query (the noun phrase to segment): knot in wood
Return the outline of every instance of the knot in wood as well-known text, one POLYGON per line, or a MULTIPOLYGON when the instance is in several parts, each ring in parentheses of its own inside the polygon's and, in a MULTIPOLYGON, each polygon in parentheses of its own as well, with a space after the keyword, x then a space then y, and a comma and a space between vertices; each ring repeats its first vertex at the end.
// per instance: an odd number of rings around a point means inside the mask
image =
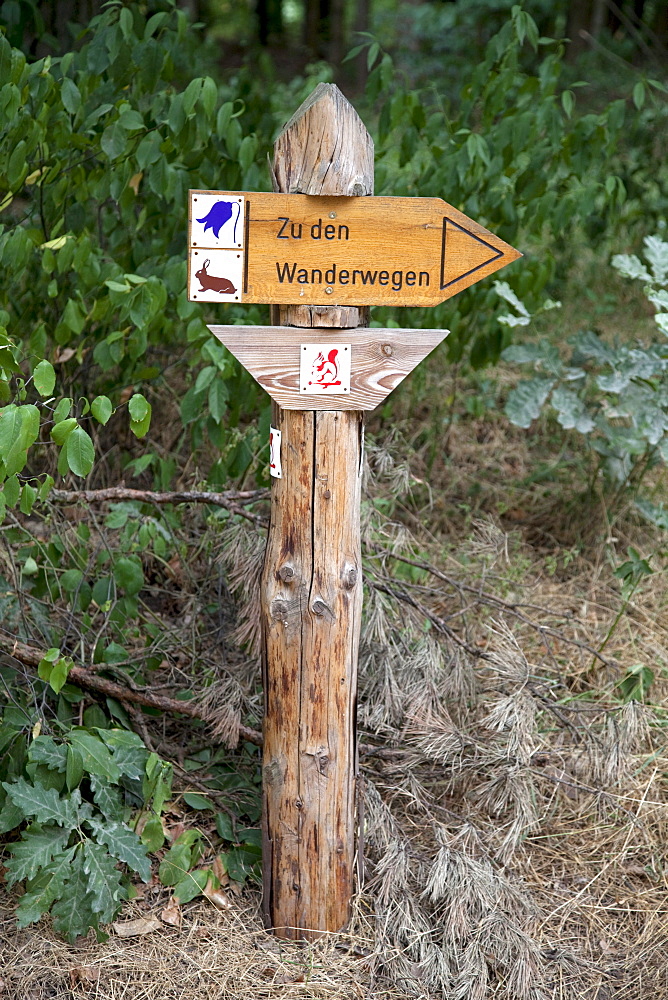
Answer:
POLYGON ((324 617, 332 622, 336 619, 334 613, 330 607, 321 599, 317 599, 311 604, 311 609, 314 614, 320 617, 324 617))
POLYGON ((285 564, 279 569, 278 574, 279 578, 285 583, 289 583, 293 580, 295 576, 295 572, 293 566, 289 564, 285 564))
POLYGON ((271 616, 273 619, 280 620, 287 624, 288 610, 289 612, 287 600, 275 599, 271 605, 271 616))
POLYGON ((387 343, 382 345, 382 350, 383 354, 387 356, 391 356, 393 353, 393 349, 391 345, 387 343))
POLYGON ((350 590, 354 588, 357 582, 358 576, 358 569, 354 566, 350 566, 345 569, 343 576, 343 587, 348 590, 350 590))

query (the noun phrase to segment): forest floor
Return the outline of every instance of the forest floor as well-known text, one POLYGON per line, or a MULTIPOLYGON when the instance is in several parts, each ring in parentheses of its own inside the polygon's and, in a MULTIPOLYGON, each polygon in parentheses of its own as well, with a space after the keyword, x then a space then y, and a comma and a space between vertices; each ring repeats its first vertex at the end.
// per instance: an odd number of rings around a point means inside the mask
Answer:
MULTIPOLYGON (((533 767, 543 785, 536 823, 502 865, 531 900, 537 915, 531 928, 547 975, 545 995, 589 997, 604 1000, 668 996, 667 806, 665 782, 668 758, 662 732, 668 650, 667 586, 664 573, 651 575, 629 603, 608 641, 603 663, 588 651, 600 647, 620 607, 619 582, 611 572, 629 544, 655 551, 662 543, 628 509, 613 516, 596 498, 556 482, 562 474, 571 480, 578 456, 564 447, 537 477, 536 449, 545 449, 546 426, 527 434, 488 414, 452 423, 448 436, 448 457, 426 468, 430 443, 402 438, 410 423, 395 423, 390 449, 411 456, 408 494, 397 502, 398 518, 417 540, 419 552, 439 553, 436 563, 446 576, 480 589, 466 600, 466 640, 487 648, 505 617, 535 675, 559 677, 558 711, 569 716, 564 725, 545 715, 534 737, 533 767), (654 738, 633 747, 619 729, 611 742, 602 729, 592 743, 580 718, 623 705, 621 684, 638 663, 652 671, 653 682, 646 698, 654 738), (573 760, 584 740, 590 754, 624 756, 605 778, 607 760, 599 760, 588 770, 573 760), (430 482, 428 510, 410 500, 411 490, 426 497, 425 482, 430 482), (508 610, 521 605, 531 625, 508 610)), ((262 928, 257 890, 247 886, 241 895, 228 893, 229 908, 221 910, 202 898, 180 908, 176 927, 170 924, 169 891, 154 880, 126 907, 105 944, 88 939, 68 946, 45 923, 17 932, 9 906, 0 927, 0 946, 5 963, 0 982, 0 997, 16 1000, 74 997, 239 1000, 250 997, 323 998, 406 996, 406 986, 382 974, 389 955, 377 945, 370 896, 360 895, 351 931, 305 947, 273 940, 262 928)), ((392 805, 416 851, 434 841, 428 814, 407 801, 390 763, 380 759, 366 771, 392 805)), ((488 830, 495 824, 468 789, 448 789, 429 772, 435 810, 446 803, 452 833, 466 820, 488 830)), ((429 596, 430 610, 451 614, 460 597, 451 585, 434 579, 429 596)), ((480 717, 492 695, 479 684, 480 717)), ((375 737, 369 714, 362 723, 366 739, 375 737)), ((490 993, 504 994, 503 975, 490 993)), ((379 453, 372 444, 371 457, 378 467, 379 453)), ((382 426, 375 427, 375 441, 383 437, 382 426)))
MULTIPOLYGON (((278 941, 262 928, 258 888, 224 886, 219 908, 202 897, 178 908, 156 878, 127 903, 104 943, 90 935, 70 946, 51 931, 48 921, 17 931, 10 897, 0 913, 0 999, 207 1000, 440 997, 435 981, 451 979, 453 996, 609 1000, 668 999, 668 752, 665 736, 668 683, 668 588, 662 532, 643 522, 629 497, 614 498, 596 475, 581 438, 542 418, 527 432, 510 426, 500 410, 503 397, 516 375, 505 368, 463 378, 434 362, 397 391, 392 411, 373 415, 368 426, 369 462, 363 522, 367 590, 360 691, 360 738, 390 752, 365 757, 362 771, 368 796, 368 881, 356 898, 350 929, 309 946, 278 941), (623 604, 618 569, 633 545, 653 569, 623 604), (399 638, 426 632, 418 656, 404 658, 399 638), (449 886, 448 900, 437 893, 437 873, 449 886), (382 597, 389 585, 397 599, 382 597)), ((246 548, 249 580, 262 556, 262 532, 251 529, 231 540, 197 512, 183 537, 191 583, 176 571, 157 588, 153 608, 172 635, 186 629, 176 685, 195 674, 191 639, 197 626, 197 597, 225 563, 225 547, 246 548)), ((256 660, 236 647, 228 627, 226 669, 243 668, 245 723, 258 726, 261 706, 256 660)), ((183 726, 146 716, 143 720, 161 753, 189 741, 183 726)), ((205 790, 210 759, 200 748, 187 757, 177 789, 205 790)), ((216 836, 209 817, 182 812, 170 818, 175 830, 197 824, 212 843, 216 836)), ((248 587, 234 610, 242 627, 257 616, 255 596, 248 587)), ((606 295, 596 295, 589 303, 605 333, 606 295)), ((632 298, 613 306, 637 324, 632 298)))

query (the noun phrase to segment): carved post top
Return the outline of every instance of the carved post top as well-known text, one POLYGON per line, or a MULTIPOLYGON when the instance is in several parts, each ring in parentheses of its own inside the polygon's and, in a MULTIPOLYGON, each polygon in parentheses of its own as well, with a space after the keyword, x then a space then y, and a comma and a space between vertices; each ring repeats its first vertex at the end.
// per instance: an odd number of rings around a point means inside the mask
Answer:
POLYGON ((374 152, 373 141, 356 111, 335 85, 320 83, 302 104, 277 137, 274 147, 274 174, 280 191, 291 194, 356 196, 373 194, 374 185, 374 152))

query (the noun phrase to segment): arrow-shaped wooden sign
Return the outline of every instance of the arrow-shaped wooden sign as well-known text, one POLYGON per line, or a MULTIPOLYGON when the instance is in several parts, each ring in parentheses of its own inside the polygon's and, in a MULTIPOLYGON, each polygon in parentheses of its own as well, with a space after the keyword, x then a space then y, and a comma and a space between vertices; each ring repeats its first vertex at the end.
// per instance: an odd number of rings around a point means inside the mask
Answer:
POLYGON ((328 197, 293 194, 209 191, 190 191, 188 290, 191 301, 296 304, 416 306, 434 306, 521 256, 518 251, 440 198, 384 197, 328 197))

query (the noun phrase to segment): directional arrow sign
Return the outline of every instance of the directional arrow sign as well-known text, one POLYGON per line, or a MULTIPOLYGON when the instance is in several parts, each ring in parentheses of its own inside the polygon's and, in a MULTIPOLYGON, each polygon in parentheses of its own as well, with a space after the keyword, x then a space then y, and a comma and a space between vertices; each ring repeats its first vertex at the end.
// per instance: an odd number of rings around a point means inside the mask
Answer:
POLYGON ((188 290, 191 301, 336 305, 434 306, 521 256, 518 251, 439 198, 385 197, 331 197, 246 192, 190 191, 188 290))

